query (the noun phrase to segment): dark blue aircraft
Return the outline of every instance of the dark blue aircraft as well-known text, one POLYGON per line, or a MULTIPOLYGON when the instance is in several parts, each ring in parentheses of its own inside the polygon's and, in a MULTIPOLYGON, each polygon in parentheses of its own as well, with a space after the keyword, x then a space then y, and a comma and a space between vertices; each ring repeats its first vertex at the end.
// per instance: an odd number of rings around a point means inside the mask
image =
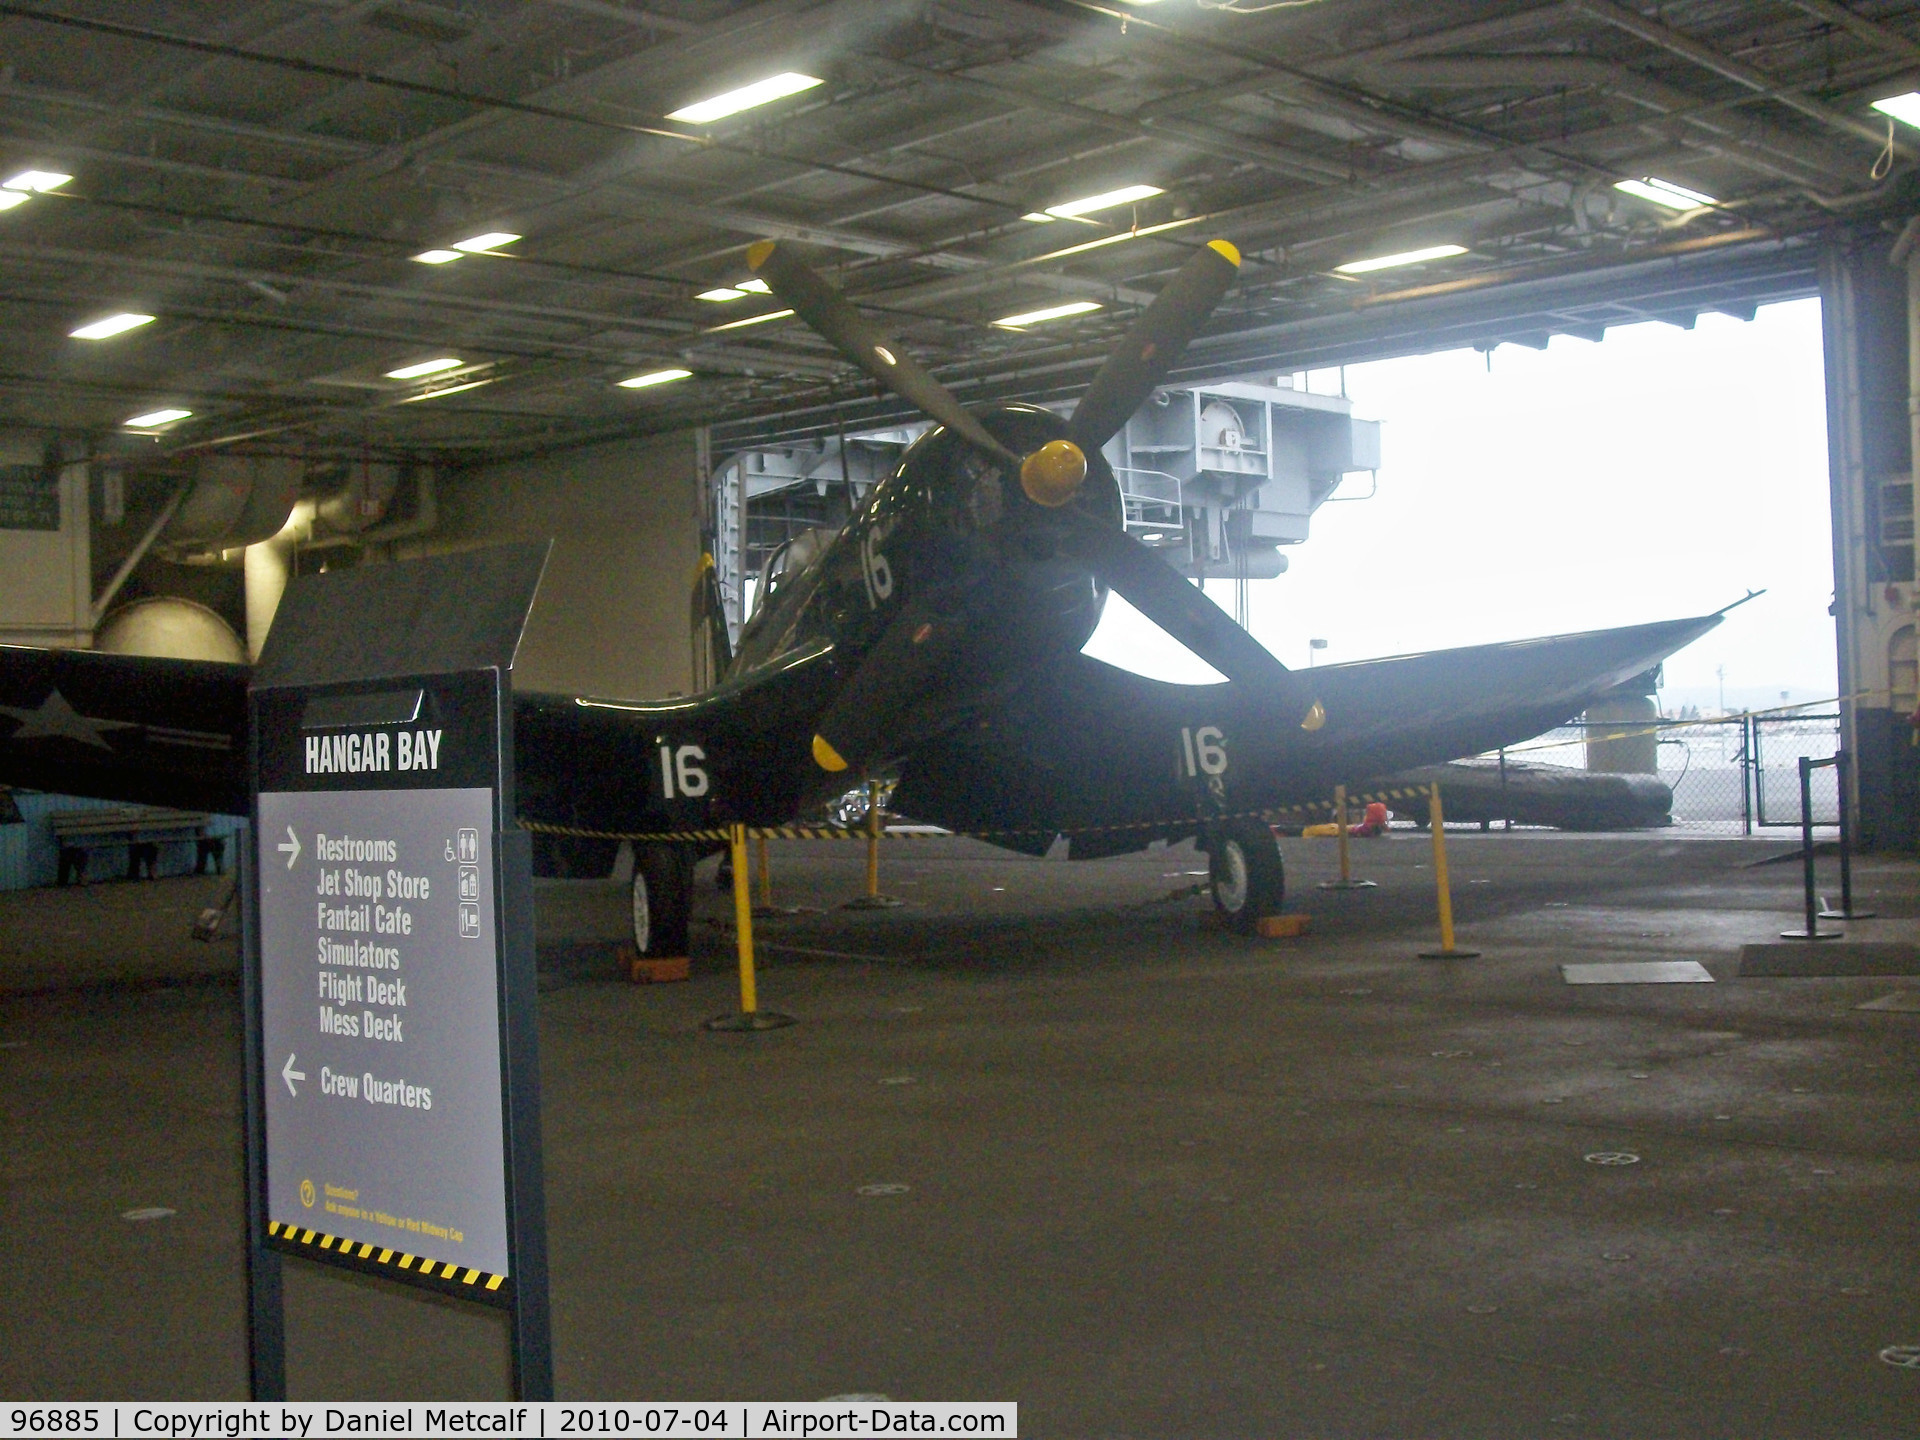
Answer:
MULTIPOLYGON (((515 701, 516 807, 552 871, 605 874, 622 839, 633 842, 635 942, 643 955, 684 955, 693 864, 727 825, 782 826, 809 817, 864 776, 895 776, 895 812, 1037 855, 1065 834, 1073 858, 1104 856, 1194 837, 1209 856, 1215 905, 1242 930, 1280 909, 1285 877, 1268 816, 1411 767, 1483 752, 1542 733, 1714 627, 1719 615, 1291 672, 1123 526, 1120 490, 1100 450, 1162 380, 1234 280, 1240 257, 1222 240, 1198 249, 1120 343, 1068 420, 1029 405, 971 412, 785 247, 762 241, 748 257, 775 295, 862 369, 937 420, 839 535, 770 588, 708 692, 660 703, 521 693, 515 701), (1223 684, 1191 686, 1152 681, 1081 655, 1110 591, 1119 594, 1226 677, 1223 684)), ((245 814, 246 667, 0 646, 0 783, 245 814)))

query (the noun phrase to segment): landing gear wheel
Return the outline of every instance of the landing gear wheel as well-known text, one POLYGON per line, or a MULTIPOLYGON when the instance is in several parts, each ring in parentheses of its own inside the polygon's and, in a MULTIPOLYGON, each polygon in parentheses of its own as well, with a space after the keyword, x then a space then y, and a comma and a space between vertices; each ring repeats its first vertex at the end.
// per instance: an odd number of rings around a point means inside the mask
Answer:
POLYGON ((683 847, 660 844, 636 844, 632 888, 632 932, 635 949, 641 958, 675 958, 687 955, 691 901, 692 873, 691 857, 683 847))
POLYGON ((1231 825, 1212 835, 1210 842, 1210 884, 1215 907, 1235 930, 1246 935, 1254 932, 1260 919, 1280 913, 1284 898, 1284 864, 1279 847, 1269 826, 1257 822, 1231 825))

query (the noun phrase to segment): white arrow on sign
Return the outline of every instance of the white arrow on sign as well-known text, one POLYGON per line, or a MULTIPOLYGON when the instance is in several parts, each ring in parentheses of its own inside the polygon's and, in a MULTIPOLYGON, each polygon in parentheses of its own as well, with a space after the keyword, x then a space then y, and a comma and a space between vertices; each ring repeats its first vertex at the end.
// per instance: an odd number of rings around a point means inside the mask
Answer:
POLYGON ((290 1052, 282 1071, 282 1075, 291 1094, 297 1097, 298 1092, 294 1084, 295 1080, 304 1081, 307 1077, 305 1073, 293 1069, 295 1054, 290 1052))
POLYGON ((301 852, 301 845, 291 825, 287 826, 288 841, 279 843, 277 848, 280 852, 289 854, 287 868, 292 869, 301 852))

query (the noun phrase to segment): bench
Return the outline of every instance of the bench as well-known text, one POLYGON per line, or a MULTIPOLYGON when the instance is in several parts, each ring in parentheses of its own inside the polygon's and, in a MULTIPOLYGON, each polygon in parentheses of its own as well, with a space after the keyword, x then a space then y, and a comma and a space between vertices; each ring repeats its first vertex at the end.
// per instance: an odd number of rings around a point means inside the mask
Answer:
POLYGON ((196 849, 194 874, 206 873, 210 863, 214 873, 224 873, 225 839, 207 834, 208 814, 160 807, 133 806, 120 808, 52 812, 47 816, 59 849, 58 884, 84 883, 91 851, 124 846, 128 852, 127 878, 154 877, 161 843, 193 841, 196 849))

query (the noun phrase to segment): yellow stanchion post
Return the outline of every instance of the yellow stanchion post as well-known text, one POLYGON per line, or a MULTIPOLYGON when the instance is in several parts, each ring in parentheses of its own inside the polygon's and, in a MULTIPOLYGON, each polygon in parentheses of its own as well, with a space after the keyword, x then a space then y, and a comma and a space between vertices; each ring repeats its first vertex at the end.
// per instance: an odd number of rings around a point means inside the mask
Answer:
POLYGON ((758 1009, 752 926, 751 884, 745 824, 730 826, 730 845, 741 1001, 739 1013, 716 1017, 706 1022, 705 1028, 712 1031, 753 1032, 773 1029, 795 1024, 792 1016, 758 1009))
POLYGON ((1335 799, 1339 872, 1339 881, 1343 886, 1351 882, 1349 820, 1345 786, 1336 786, 1335 799))
POLYGON ((845 904, 842 908, 857 909, 893 908, 901 905, 901 901, 882 894, 879 889, 879 852, 882 833, 881 783, 876 780, 868 780, 868 806, 866 832, 866 889, 863 895, 845 904))
POLYGON ((1450 892, 1450 881, 1445 850, 1444 817, 1440 786, 1436 781, 1430 787, 1430 825, 1437 893, 1438 915, 1442 941, 1440 949, 1418 952, 1421 959, 1456 959, 1477 958, 1481 952, 1456 948, 1450 892))
POLYGON ((1345 890, 1375 888, 1375 882, 1368 880, 1354 881, 1351 875, 1349 817, 1346 788, 1342 785, 1336 787, 1334 804, 1338 846, 1339 876, 1338 881, 1322 882, 1320 889, 1345 890))

